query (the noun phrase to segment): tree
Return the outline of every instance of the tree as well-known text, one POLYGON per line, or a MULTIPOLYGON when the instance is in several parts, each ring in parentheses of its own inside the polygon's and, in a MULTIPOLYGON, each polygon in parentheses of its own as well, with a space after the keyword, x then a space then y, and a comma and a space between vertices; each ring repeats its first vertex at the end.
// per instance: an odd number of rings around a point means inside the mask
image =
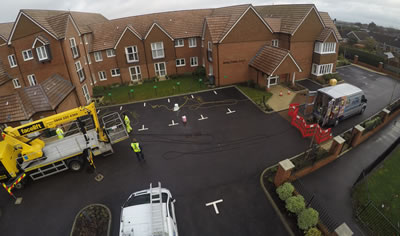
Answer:
POLYGON ((280 186, 276 189, 277 194, 278 194, 280 199, 284 201, 293 195, 294 187, 291 183, 287 182, 286 182, 280 186))
POLYGON ((377 42, 372 38, 370 37, 368 37, 365 42, 365 49, 367 49, 369 51, 374 51, 376 47, 377 42))
POLYGON ((322 235, 321 231, 314 227, 312 228, 310 228, 305 235, 306 236, 320 236, 322 235))
POLYGON ((304 230, 308 230, 309 228, 313 227, 318 224, 319 213, 315 210, 312 208, 308 208, 304 210, 298 215, 298 217, 297 222, 300 229, 304 230))
POLYGON ((286 201, 286 209, 291 212, 297 214, 299 214, 301 211, 305 209, 305 202, 304 198, 300 195, 296 195, 298 196, 293 196, 289 197, 286 201))
POLYGON ((349 36, 348 40, 348 44, 350 45, 354 45, 354 44, 358 43, 358 40, 353 36, 349 36))
POLYGON ((368 29, 371 31, 376 30, 374 29, 378 26, 373 22, 372 22, 368 24, 368 29))

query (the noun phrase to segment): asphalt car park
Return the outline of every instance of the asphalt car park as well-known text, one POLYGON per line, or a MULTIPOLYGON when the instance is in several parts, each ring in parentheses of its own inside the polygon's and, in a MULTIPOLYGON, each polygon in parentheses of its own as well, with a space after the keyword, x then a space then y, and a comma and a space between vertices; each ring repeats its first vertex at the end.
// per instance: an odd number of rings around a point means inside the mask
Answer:
POLYGON ((163 187, 170 189, 176 201, 176 212, 179 231, 180 235, 286 235, 284 228, 263 193, 259 183, 259 176, 264 168, 305 150, 309 141, 301 138, 297 130, 278 114, 266 115, 261 111, 235 88, 231 87, 189 95, 168 98, 100 109, 99 116, 115 111, 129 114, 134 130, 133 136, 142 144, 146 162, 139 163, 130 148, 129 139, 113 145, 115 153, 111 156, 95 158, 97 172, 105 176, 101 183, 94 180, 96 173, 77 172, 65 172, 35 182, 15 194, 23 197, 23 203, 17 206, 4 190, 0 194, 1 209, 3 215, 0 219, 0 228, 5 235, 65 235, 69 233, 76 213, 85 206, 91 203, 101 203, 108 206, 112 213, 112 235, 118 235, 120 207, 131 192, 148 188, 149 183, 161 182, 163 187), (213 206, 205 205, 217 201, 218 215, 213 206), (187 125, 182 124, 182 115, 187 116, 187 125), (172 111, 175 103, 182 107, 177 111, 172 111))

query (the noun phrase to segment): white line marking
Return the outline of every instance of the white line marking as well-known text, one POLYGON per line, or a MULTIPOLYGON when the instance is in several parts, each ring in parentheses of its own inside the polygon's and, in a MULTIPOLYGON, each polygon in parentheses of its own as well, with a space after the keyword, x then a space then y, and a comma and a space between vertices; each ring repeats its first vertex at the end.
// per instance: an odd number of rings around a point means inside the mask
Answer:
POLYGON ((237 111, 231 110, 228 108, 227 107, 228 112, 225 113, 227 114, 231 114, 237 111))
POLYGON ((223 202, 223 199, 218 199, 220 200, 217 200, 213 202, 207 203, 204 205, 209 206, 213 205, 214 207, 214 211, 215 209, 216 214, 219 214, 219 210, 218 209, 217 204, 223 202))
POLYGON ((217 94, 217 92, 215 90, 213 91, 216 96, 217 94))
POLYGON ((168 99, 168 103, 170 103, 170 99, 168 99))
POLYGON ((201 113, 201 118, 197 120, 199 120, 199 121, 203 120, 208 119, 208 117, 204 117, 201 113))
POLYGON ((171 126, 170 127, 172 126, 179 125, 179 123, 175 123, 173 119, 172 122, 172 123, 167 126, 171 126))
POLYGON ((144 131, 149 129, 147 128, 145 128, 143 124, 141 129, 138 129, 138 131, 144 131))
POLYGON ((146 103, 144 103, 144 108, 146 105, 146 103))
POLYGON ((123 106, 120 106, 120 112, 122 110, 123 106))
POLYGON ((195 96, 191 95, 192 99, 194 99, 194 97, 195 96))
POLYGON ((97 110, 97 114, 99 114, 100 110, 101 109, 97 110))

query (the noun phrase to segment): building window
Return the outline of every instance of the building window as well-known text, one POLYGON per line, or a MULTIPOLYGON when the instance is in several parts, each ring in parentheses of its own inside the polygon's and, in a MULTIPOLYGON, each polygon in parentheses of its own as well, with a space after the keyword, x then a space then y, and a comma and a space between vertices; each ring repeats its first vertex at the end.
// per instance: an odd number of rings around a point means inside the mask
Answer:
POLYGON ((83 36, 84 42, 87 46, 88 42, 87 35, 86 34, 83 36))
POLYGON ((125 50, 126 58, 128 63, 137 62, 139 61, 137 46, 128 46, 130 47, 126 47, 125 50))
POLYGON ((197 42, 196 38, 189 38, 189 48, 192 48, 197 47, 197 42))
POLYGON ((321 54, 337 53, 336 52, 336 44, 335 42, 331 42, 325 43, 317 42, 315 43, 314 52, 321 54))
POLYGON ((9 55, 8 58, 9 63, 11 68, 13 68, 17 66, 17 62, 14 53, 13 55, 9 55))
POLYGON ((49 59, 48 54, 46 48, 46 46, 40 46, 42 47, 37 47, 36 50, 38 57, 39 61, 49 60, 47 59, 49 59))
POLYGON ((115 57, 116 56, 115 51, 114 49, 110 49, 106 50, 106 53, 107 57, 115 57))
POLYGON ((272 46, 275 47, 279 47, 279 40, 277 39, 273 39, 272 42, 272 46))
POLYGON ((102 81, 107 80, 106 73, 105 71, 102 71, 98 72, 99 76, 99 80, 102 81))
POLYGON ((14 87, 15 88, 20 88, 21 86, 20 82, 19 82, 18 78, 16 78, 12 80, 14 87))
POLYGON ((199 66, 198 65, 198 57, 191 57, 190 59, 190 63, 191 67, 199 66))
POLYGON ((90 99, 90 95, 86 84, 85 83, 82 87, 84 98, 85 96, 86 103, 89 103, 90 99))
POLYGON ((73 58, 77 58, 79 55, 78 47, 77 47, 76 43, 75 38, 70 38, 69 41, 70 41, 70 45, 73 56, 73 58))
POLYGON ((157 42, 155 43, 151 43, 152 55, 153 59, 164 58, 164 53, 163 42, 157 42))
POLYGON ((103 60, 101 51, 97 51, 99 52, 94 52, 94 57, 96 62, 99 62, 103 60))
POLYGON ((30 86, 34 86, 37 85, 37 82, 34 74, 29 75, 27 76, 30 86))
POLYGON ((212 51, 212 42, 210 41, 208 41, 208 50, 211 51, 212 51))
POLYGON ((76 61, 78 62, 75 62, 76 71, 80 80, 81 83, 85 78, 85 75, 82 67, 80 61, 76 61))
POLYGON ((185 66, 185 59, 183 58, 179 58, 181 59, 176 59, 176 66, 179 67, 185 66))
POLYGON ((332 73, 333 66, 332 62, 331 64, 325 64, 321 65, 315 64, 312 65, 312 74, 319 76, 332 73))
POLYGON ((24 61, 28 61, 33 59, 33 54, 31 49, 26 50, 22 51, 22 53, 24 61))
POLYGON ((112 69, 111 72, 111 76, 114 77, 120 76, 120 69, 118 68, 114 68, 116 69, 112 69))
POLYGON ((90 54, 87 54, 87 60, 90 65, 91 63, 91 59, 90 54))
POLYGON ((184 45, 184 39, 175 39, 175 47, 183 47, 184 45))
POLYGON ((141 73, 140 66, 132 66, 134 67, 129 67, 130 74, 132 82, 133 81, 137 81, 141 80, 142 76, 141 78, 141 73))
POLYGON ((167 72, 166 71, 166 66, 165 62, 159 62, 161 63, 156 63, 154 64, 155 68, 155 70, 156 76, 161 77, 165 76, 167 72))

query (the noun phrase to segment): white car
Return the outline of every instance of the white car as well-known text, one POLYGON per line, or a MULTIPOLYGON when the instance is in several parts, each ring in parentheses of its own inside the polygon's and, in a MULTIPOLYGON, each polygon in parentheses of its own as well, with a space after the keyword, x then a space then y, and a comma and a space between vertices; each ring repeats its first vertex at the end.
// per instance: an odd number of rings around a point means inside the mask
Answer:
POLYGON ((161 187, 160 182, 157 188, 152 188, 151 183, 149 189, 136 192, 131 194, 122 207, 121 211, 120 226, 120 236, 178 236, 177 224, 175 214, 174 200, 169 190, 161 187))

